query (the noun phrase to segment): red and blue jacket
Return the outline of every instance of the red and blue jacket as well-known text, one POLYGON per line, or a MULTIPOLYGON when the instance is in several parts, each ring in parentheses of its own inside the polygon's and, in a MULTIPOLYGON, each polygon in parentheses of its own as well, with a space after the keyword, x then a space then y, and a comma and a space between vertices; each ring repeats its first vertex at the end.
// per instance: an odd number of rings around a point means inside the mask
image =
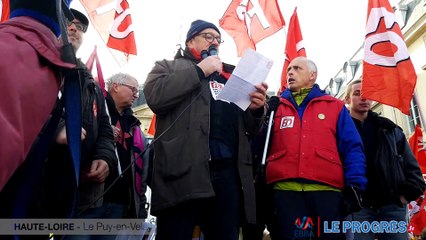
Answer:
POLYGON ((267 182, 272 183, 289 180, 324 184, 342 189, 345 185, 358 187, 365 190, 366 180, 366 164, 362 141, 348 111, 345 107, 343 102, 326 94, 315 84, 310 92, 298 107, 289 89, 285 90, 281 95, 280 102, 274 117, 274 123, 272 131, 272 141, 267 161, 267 182))

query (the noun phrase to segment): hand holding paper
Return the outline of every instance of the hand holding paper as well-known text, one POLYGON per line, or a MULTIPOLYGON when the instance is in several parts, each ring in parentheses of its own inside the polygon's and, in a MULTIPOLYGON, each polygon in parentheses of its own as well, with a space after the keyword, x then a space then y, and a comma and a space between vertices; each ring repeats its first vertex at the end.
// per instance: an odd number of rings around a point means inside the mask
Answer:
POLYGON ((260 108, 264 106, 266 103, 266 92, 268 88, 268 85, 264 82, 260 83, 262 84, 258 84, 254 85, 256 91, 249 94, 251 103, 250 104, 248 108, 251 110, 255 110, 260 108))

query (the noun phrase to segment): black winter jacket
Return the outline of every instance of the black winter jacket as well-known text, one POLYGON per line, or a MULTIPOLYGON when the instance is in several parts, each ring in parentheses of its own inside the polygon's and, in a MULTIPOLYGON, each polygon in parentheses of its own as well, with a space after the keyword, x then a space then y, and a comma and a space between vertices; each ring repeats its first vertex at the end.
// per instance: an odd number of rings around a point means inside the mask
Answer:
POLYGON ((365 146, 368 136, 377 138, 377 150, 371 154, 367 153, 367 173, 368 183, 364 198, 364 207, 380 207, 387 204, 397 204, 402 206, 400 199, 401 194, 409 202, 416 199, 423 194, 426 187, 417 161, 412 152, 401 128, 390 120, 380 116, 377 113, 370 111, 367 118, 364 123, 354 119, 357 127, 363 140, 365 146), (363 132, 361 128, 366 124, 370 124, 375 131, 367 133, 363 132), (370 135, 375 134, 375 136, 370 135))
POLYGON ((149 158, 149 154, 148 143, 140 127, 141 123, 133 114, 132 108, 125 109, 122 114, 118 113, 114 100, 108 92, 106 100, 111 119, 111 124, 115 126, 119 123, 122 133, 129 136, 125 138, 124 142, 116 142, 117 151, 123 175, 116 181, 118 174, 117 170, 111 171, 106 181, 106 188, 109 188, 114 181, 114 184, 104 197, 104 202, 113 202, 127 205, 124 218, 140 218, 144 219, 148 217, 147 206, 147 199, 145 194, 147 189, 147 181, 149 158), (139 146, 135 146, 135 131, 139 131, 144 143, 143 149, 140 149, 139 146), (137 166, 135 156, 137 153, 142 154, 142 170, 137 166), (136 179, 137 173, 141 176, 140 188, 140 192, 136 191, 138 182, 136 179), (129 169, 128 167, 130 163, 131 167, 129 169))
MULTIPOLYGON (((98 159, 104 159, 108 164, 110 172, 116 168, 117 160, 114 148, 114 140, 109 118, 106 111, 105 99, 101 89, 83 63, 79 61, 78 66, 86 69, 80 75, 81 80, 82 96, 82 126, 86 131, 86 137, 81 146, 81 154, 80 173, 85 169, 90 168, 92 161, 98 159)), ((48 217, 66 217, 70 213, 70 209, 76 189, 73 179, 72 162, 69 154, 67 145, 62 145, 54 143, 49 154, 45 169, 43 189, 45 200, 43 204, 48 217)), ((104 183, 85 182, 80 175, 80 182, 78 192, 78 203, 79 211, 88 207, 99 207, 102 203, 102 198, 92 205, 93 201, 99 198, 104 190, 104 183)), ((58 127, 58 132, 66 124, 62 119, 58 127)))

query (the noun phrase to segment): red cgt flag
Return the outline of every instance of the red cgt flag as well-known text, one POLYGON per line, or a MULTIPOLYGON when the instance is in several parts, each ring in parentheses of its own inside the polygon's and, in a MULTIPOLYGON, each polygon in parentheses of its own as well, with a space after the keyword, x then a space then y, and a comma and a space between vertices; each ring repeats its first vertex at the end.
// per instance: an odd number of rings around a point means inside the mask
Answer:
POLYGON ((423 140, 423 135, 421 127, 418 125, 416 125, 415 130, 413 134, 409 139, 409 143, 412 150, 420 166, 421 170, 423 174, 426 174, 426 151, 425 146, 423 140))
POLYGON ((369 0, 364 49, 363 76, 362 93, 363 97, 398 108, 404 113, 408 115, 409 111, 410 103, 416 83, 417 77, 406 46, 404 39, 392 8, 387 0, 369 0))
POLYGON ((8 0, 0 0, 0 5, 1 9, 0 14, 0 22, 2 22, 8 19, 9 19, 10 13, 10 1, 8 0))
POLYGON ((285 24, 285 23, 278 5, 277 0, 260 0, 256 1, 238 0, 232 0, 230 4, 219 22, 220 27, 226 31, 234 40, 237 46, 238 56, 242 56, 244 51, 248 48, 256 49, 255 44, 280 30, 285 24))
POLYGON ((285 60, 283 68, 281 77, 281 81, 280 92, 284 91, 287 86, 287 70, 288 66, 293 59, 299 56, 303 56, 306 57, 306 53, 303 42, 303 39, 298 18, 297 11, 297 7, 296 7, 293 14, 290 19, 289 28, 288 28, 286 44, 285 53, 285 60))
POLYGON ((133 54, 136 55, 136 47, 131 19, 128 2, 125 0, 80 0, 88 15, 93 26, 99 34, 102 39, 108 46, 110 51, 117 62, 121 66, 127 63, 129 58, 129 54, 133 54))
POLYGON ((246 15, 245 13, 246 9, 246 5, 243 5, 241 0, 233 0, 230 4, 222 17, 219 21, 220 27, 226 31, 234 40, 236 44, 239 58, 247 48, 251 48, 256 50, 255 44, 250 37, 248 31, 246 24, 246 15))
POLYGON ((111 28, 109 38, 107 44, 108 47, 124 52, 128 56, 129 54, 136 55, 137 53, 134 34, 130 12, 129 4, 128 4, 127 0, 120 0, 122 1, 117 1, 117 5, 114 19, 113 24, 111 28))
POLYGON ((246 13, 251 20, 250 25, 250 35, 252 40, 256 44, 265 38, 272 35, 281 29, 282 29, 285 24, 285 22, 282 16, 277 0, 260 0, 256 1, 248 1, 246 13))

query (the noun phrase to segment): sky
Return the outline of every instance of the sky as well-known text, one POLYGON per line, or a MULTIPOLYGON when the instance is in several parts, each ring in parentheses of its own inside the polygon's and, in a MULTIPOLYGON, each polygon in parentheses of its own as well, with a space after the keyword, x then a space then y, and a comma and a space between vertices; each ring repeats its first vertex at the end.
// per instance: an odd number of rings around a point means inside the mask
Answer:
MULTIPOLYGON (((257 52, 274 61, 273 66, 266 80, 271 91, 276 91, 279 87, 283 63, 287 29, 291 15, 296 6, 307 56, 317 64, 318 70, 317 82, 323 89, 327 85, 330 79, 336 75, 346 61, 362 46, 364 39, 368 0, 278 0, 279 5, 286 24, 282 30, 256 44, 257 52)), ((135 76, 140 84, 144 83, 147 75, 154 65, 155 61, 166 59, 173 59, 178 43, 183 45, 191 22, 197 19, 201 19, 212 22, 219 27, 219 20, 232 0, 216 0, 212 1, 202 0, 128 0, 131 9, 138 54, 130 58, 128 63, 122 66, 117 63, 91 24, 84 38, 84 42, 77 54, 85 63, 96 44, 105 79, 116 72, 124 72, 135 76)), ((221 28, 223 42, 219 49, 219 56, 223 62, 237 65, 239 60, 234 40, 221 28)), ((74 0, 70 6, 86 13, 79 0, 74 0)), ((395 1, 390 0, 392 6, 395 1)))

